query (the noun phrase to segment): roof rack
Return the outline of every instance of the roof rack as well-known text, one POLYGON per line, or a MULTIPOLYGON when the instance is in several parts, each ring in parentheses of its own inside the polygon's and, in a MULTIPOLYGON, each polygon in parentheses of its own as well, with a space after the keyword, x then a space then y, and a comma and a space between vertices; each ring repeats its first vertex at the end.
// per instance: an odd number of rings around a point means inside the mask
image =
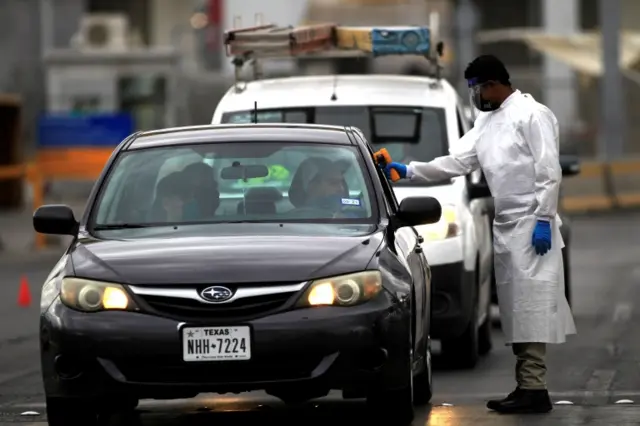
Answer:
MULTIPOLYGON (((442 70, 440 62, 444 48, 443 42, 432 43, 438 32, 438 14, 431 14, 429 26, 383 27, 341 26, 331 23, 283 27, 272 24, 258 24, 254 26, 229 30, 225 32, 224 42, 227 56, 232 58, 235 74, 236 90, 241 91, 245 88, 240 86, 243 66, 252 64, 254 81, 262 78, 260 59, 301 58, 377 57, 395 55, 413 55, 423 57, 433 66, 433 77, 440 79, 442 70)), ((261 21, 261 16, 257 14, 256 21, 261 21)))

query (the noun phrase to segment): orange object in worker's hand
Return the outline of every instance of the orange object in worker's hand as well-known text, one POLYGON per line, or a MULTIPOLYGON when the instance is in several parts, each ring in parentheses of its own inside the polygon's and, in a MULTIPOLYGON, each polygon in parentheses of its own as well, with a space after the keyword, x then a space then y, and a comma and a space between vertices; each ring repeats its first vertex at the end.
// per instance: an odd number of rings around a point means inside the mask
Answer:
MULTIPOLYGON (((392 163, 392 159, 386 148, 383 148, 374 153, 374 160, 380 167, 384 169, 388 164, 392 163)), ((400 176, 397 170, 391 168, 390 173, 390 177, 393 182, 400 180, 400 176)))

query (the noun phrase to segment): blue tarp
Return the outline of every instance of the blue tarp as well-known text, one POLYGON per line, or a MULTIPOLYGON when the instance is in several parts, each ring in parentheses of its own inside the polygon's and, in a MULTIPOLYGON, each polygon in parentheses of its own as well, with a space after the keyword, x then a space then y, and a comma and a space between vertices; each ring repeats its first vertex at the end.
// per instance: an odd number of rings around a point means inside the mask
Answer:
POLYGON ((127 137, 134 132, 134 120, 130 114, 86 114, 82 115, 66 114, 49 114, 41 117, 38 122, 38 147, 43 148, 70 147, 114 147, 127 137))

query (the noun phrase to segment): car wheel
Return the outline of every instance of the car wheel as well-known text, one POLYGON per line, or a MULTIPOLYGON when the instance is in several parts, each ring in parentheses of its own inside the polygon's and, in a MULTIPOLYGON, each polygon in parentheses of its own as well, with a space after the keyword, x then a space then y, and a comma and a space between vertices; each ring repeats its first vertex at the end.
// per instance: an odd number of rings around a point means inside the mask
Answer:
POLYGON ((570 307, 572 303, 571 298, 571 280, 569 258, 569 253, 568 246, 564 246, 566 247, 562 249, 563 262, 564 268, 564 274, 565 296, 570 307))
POLYGON ((487 303, 485 320, 481 326, 478 333, 479 337, 478 347, 479 355, 486 355, 491 351, 492 347, 492 330, 493 326, 491 316, 491 303, 487 303))
POLYGON ((462 335, 456 338, 450 339, 443 339, 441 343, 441 349, 443 357, 451 366, 456 368, 471 369, 475 367, 479 359, 479 328, 477 327, 478 309, 478 302, 474 302, 473 310, 470 321, 462 335))
POLYGON ((431 339, 429 336, 426 346, 424 357, 424 370, 416 376, 414 380, 413 398, 416 405, 424 405, 430 402, 433 394, 432 375, 431 339))
POLYGON ((414 401, 413 397, 414 393, 413 354, 411 338, 410 340, 409 353, 404 363, 403 370, 400 374, 408 375, 409 381, 407 386, 399 389, 390 389, 386 388, 382 385, 372 390, 367 397, 367 405, 370 407, 375 419, 382 419, 387 420, 398 426, 405 426, 412 423, 414 416, 414 401))
POLYGON ((46 397, 46 409, 48 424, 50 426, 67 426, 71 425, 94 426, 98 425, 98 414, 94 405, 82 400, 75 398, 54 398, 46 397))

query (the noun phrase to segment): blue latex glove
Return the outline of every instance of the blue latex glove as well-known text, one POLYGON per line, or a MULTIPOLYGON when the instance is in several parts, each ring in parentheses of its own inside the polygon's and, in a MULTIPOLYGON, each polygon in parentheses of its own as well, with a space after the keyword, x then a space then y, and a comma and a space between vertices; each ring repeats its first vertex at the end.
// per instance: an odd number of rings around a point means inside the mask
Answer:
POLYGON ((391 179, 390 170, 393 169, 397 171, 401 179, 405 179, 407 174, 407 166, 401 163, 394 162, 390 162, 383 170, 387 178, 387 179, 391 179))
POLYGON ((543 255, 547 253, 551 248, 551 227, 549 222, 547 221, 538 220, 533 233, 532 240, 532 244, 535 250, 538 255, 543 255))

